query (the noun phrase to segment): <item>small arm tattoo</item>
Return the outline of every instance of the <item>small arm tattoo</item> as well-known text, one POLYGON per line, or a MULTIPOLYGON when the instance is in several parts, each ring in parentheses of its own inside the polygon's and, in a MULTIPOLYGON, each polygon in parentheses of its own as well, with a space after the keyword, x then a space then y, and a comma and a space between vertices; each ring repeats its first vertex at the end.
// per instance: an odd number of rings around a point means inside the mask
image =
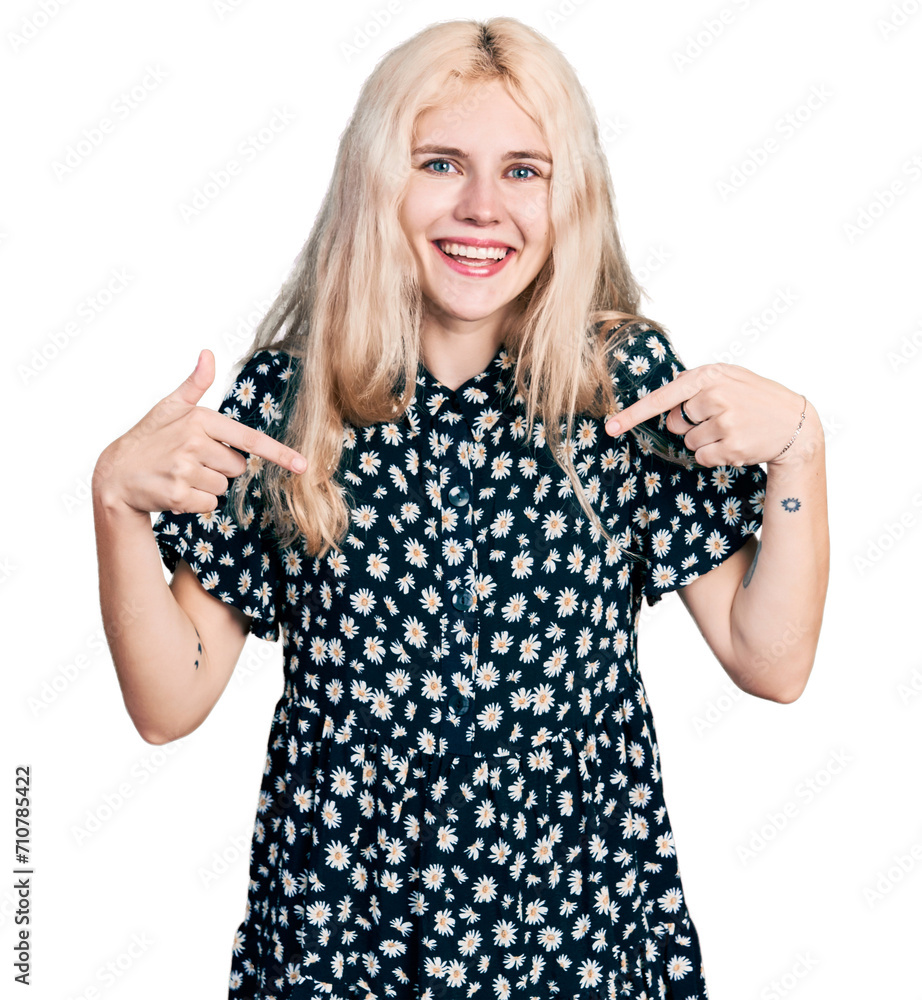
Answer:
POLYGON ((195 668, 198 669, 199 665, 199 658, 202 654, 202 647, 200 639, 200 635, 196 627, 195 631, 198 638, 198 644, 197 657, 195 661, 195 668))
POLYGON ((781 501, 782 508, 789 512, 797 512, 801 507, 801 502, 798 498, 790 497, 781 501))
POLYGON ((761 548, 761 540, 759 540, 753 559, 743 579, 743 587, 747 589, 755 570, 761 548))

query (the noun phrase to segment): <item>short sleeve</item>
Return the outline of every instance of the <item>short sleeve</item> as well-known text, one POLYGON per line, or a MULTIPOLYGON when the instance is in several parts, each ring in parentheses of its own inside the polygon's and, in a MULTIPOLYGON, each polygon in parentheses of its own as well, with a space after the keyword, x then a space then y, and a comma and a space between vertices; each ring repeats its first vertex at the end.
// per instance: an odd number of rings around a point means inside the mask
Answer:
MULTIPOLYGON (((638 436, 630 441, 635 479, 634 526, 645 561, 643 591, 650 606, 658 602, 664 594, 686 585, 712 569, 738 550, 761 527, 765 495, 765 473, 760 465, 704 467, 696 464, 682 437, 666 429, 666 414, 661 414, 638 427, 638 436), (676 457, 672 462, 655 453, 654 448, 676 457)), ((684 369, 667 337, 658 331, 646 328, 627 341, 616 369, 616 390, 623 407, 672 380, 684 369)))
MULTIPOLYGON (((204 513, 159 513, 152 526, 163 562, 172 573, 181 557, 189 564, 207 592, 243 611, 250 619, 250 633, 273 642, 278 638, 278 610, 281 605, 280 587, 284 587, 281 554, 262 500, 258 478, 254 477, 247 486, 242 524, 237 523, 231 510, 225 513, 227 494, 219 496, 217 509, 204 513)), ((286 352, 264 348, 245 364, 219 407, 219 412, 277 438, 281 438, 282 414, 280 402, 292 373, 292 359, 286 352)))

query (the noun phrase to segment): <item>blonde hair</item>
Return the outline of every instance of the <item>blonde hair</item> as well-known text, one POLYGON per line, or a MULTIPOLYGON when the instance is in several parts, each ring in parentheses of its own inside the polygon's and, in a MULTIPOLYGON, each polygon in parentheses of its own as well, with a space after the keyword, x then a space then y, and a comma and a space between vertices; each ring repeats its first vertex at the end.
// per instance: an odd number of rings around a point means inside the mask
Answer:
MULTIPOLYGON (((386 54, 365 82, 352 115, 342 135, 331 182, 310 233, 275 301, 258 327, 242 364, 266 347, 283 350, 301 361, 282 407, 286 417, 284 442, 308 458, 308 472, 297 477, 273 463, 257 464, 264 498, 283 546, 301 536, 307 553, 322 556, 339 545, 350 525, 350 498, 336 471, 341 463, 346 425, 363 426, 400 417, 415 391, 423 304, 415 260, 397 216, 410 174, 410 151, 418 116, 463 94, 476 105, 476 86, 498 80, 543 132, 553 163, 548 203, 554 243, 548 262, 514 304, 502 342, 515 358, 515 388, 525 402, 529 439, 536 421, 543 421, 546 441, 561 468, 566 472, 590 521, 611 541, 589 504, 563 440, 571 437, 576 414, 604 417, 617 410, 612 383, 613 361, 632 323, 617 337, 607 337, 615 320, 633 320, 667 333, 637 311, 641 290, 630 271, 618 232, 612 185, 593 107, 574 71, 558 48, 539 32, 510 17, 451 21, 430 25, 386 54)), ((257 472, 255 467, 233 480, 228 492, 238 520, 242 520, 246 485, 257 472)))

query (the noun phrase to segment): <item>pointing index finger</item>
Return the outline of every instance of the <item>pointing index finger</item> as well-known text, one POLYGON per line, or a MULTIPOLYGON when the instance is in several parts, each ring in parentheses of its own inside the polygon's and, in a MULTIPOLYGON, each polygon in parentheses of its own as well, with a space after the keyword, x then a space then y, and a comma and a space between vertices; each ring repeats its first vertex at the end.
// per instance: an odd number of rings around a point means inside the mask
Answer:
POLYGON ((304 472, 307 466, 306 459, 298 452, 290 448, 263 432, 224 414, 215 412, 215 417, 218 421, 211 436, 228 444, 243 452, 255 455, 298 473, 304 472))
POLYGON ((681 377, 687 372, 683 372, 671 382, 652 391, 621 411, 605 425, 607 431, 614 435, 619 435, 656 415, 667 412, 679 404, 691 398, 698 390, 695 380, 681 377))

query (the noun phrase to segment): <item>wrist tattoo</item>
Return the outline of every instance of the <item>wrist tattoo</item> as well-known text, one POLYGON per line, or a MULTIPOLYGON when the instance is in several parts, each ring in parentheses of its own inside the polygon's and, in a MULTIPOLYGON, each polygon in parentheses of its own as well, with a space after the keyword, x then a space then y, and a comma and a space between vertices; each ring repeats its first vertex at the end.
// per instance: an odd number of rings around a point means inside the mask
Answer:
POLYGON ((199 657, 201 657, 202 651, 202 647, 200 639, 200 635, 196 627, 195 631, 198 638, 198 644, 197 657, 195 661, 195 668, 198 669, 199 665, 199 657))
POLYGON ((743 587, 747 588, 751 580, 755 570, 761 548, 761 540, 759 540, 753 559, 743 579, 743 587))
POLYGON ((790 497, 781 501, 782 508, 789 512, 797 512, 801 507, 801 502, 798 498, 790 497))

